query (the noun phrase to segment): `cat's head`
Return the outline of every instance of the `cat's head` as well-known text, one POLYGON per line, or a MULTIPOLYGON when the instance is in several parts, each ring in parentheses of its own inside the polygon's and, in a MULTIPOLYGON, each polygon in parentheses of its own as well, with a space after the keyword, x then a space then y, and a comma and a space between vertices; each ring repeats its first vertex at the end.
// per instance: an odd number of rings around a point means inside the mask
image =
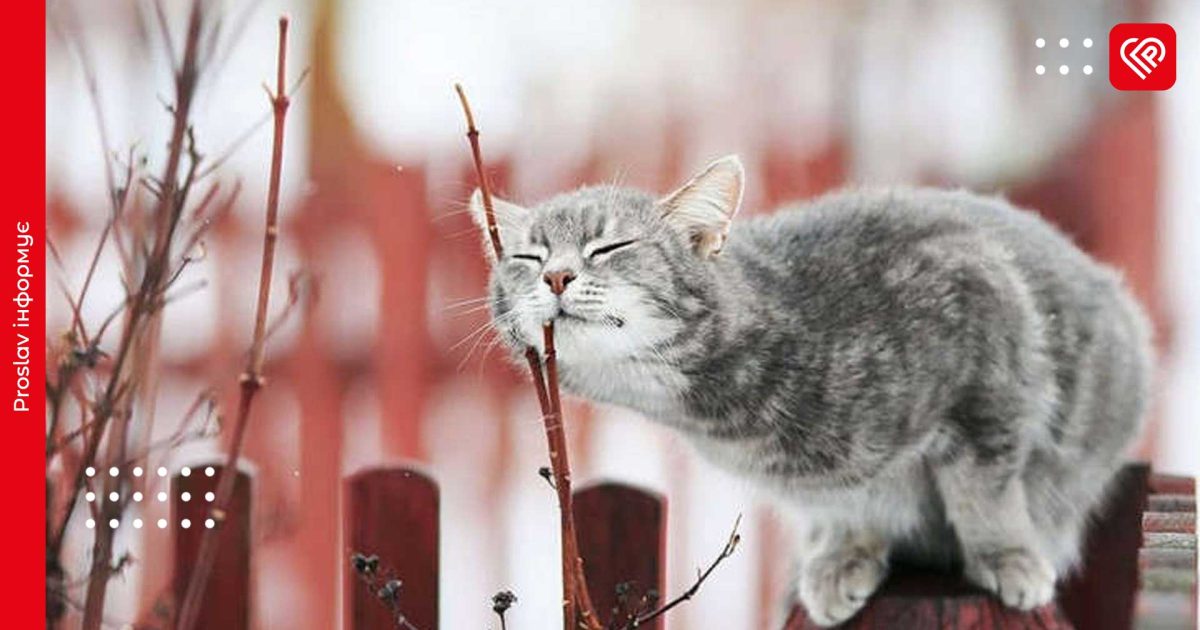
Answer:
MULTIPOLYGON (((554 321, 557 352, 564 362, 619 359, 643 354, 670 338, 711 305, 714 258, 719 254, 742 198, 744 171, 736 155, 715 161, 674 192, 660 198, 637 190, 610 186, 589 187, 561 194, 528 209, 493 197, 493 208, 503 246, 503 258, 497 261, 486 244, 493 270, 490 288, 494 325, 507 342, 516 349, 532 346, 541 350, 543 322, 554 321)), ((471 213, 487 239, 486 211, 479 190, 470 199, 471 213)))

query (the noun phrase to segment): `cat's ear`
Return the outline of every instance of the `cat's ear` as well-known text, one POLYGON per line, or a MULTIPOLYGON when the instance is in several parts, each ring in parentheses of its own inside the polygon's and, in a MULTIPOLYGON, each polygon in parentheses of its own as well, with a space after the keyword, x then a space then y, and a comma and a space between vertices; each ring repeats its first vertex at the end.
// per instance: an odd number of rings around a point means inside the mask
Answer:
MULTIPOLYGON (((502 245, 513 239, 513 235, 528 228, 533 212, 525 208, 503 200, 493 195, 491 198, 492 206, 502 245)), ((472 217, 482 233, 488 253, 494 256, 491 245, 486 243, 490 240, 486 215, 486 211, 481 189, 476 188, 470 199, 469 206, 472 217)))
POLYGON ((742 163, 735 154, 714 161, 684 185, 658 202, 664 218, 689 237, 698 255, 705 258, 717 255, 723 246, 731 223, 741 204, 745 177, 742 163))

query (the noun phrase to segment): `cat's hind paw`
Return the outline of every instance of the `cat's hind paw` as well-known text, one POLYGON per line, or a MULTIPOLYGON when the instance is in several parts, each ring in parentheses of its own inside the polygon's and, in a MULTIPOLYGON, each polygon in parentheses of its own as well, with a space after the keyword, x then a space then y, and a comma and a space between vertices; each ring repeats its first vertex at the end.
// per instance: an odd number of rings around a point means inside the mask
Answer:
POLYGON ((883 557, 858 549, 851 549, 810 559, 801 569, 797 594, 809 617, 816 624, 828 627, 846 621, 862 608, 887 575, 887 566, 883 557))
POLYGON ((1050 602, 1054 598, 1056 576, 1050 563, 1034 552, 1023 547, 973 555, 967 559, 965 570, 967 579, 996 594, 1005 605, 1021 610, 1030 610, 1050 602))

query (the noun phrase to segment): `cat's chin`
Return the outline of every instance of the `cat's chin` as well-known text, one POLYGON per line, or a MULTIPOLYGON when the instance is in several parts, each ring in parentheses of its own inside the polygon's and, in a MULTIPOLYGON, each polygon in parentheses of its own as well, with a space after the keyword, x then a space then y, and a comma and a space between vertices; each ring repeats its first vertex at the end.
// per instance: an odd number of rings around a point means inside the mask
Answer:
POLYGON ((625 347, 628 341, 618 326, 599 321, 573 317, 565 317, 561 316, 554 318, 556 351, 560 361, 571 363, 617 360, 627 351, 625 347))

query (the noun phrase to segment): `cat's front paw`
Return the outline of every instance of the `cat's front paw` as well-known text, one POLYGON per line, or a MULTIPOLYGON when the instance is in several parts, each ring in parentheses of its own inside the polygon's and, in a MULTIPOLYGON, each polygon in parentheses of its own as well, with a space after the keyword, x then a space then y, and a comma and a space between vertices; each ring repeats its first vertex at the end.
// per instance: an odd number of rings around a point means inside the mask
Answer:
POLYGON ((1056 576, 1049 562, 1031 550, 1023 548, 1014 548, 985 553, 970 554, 966 560, 965 573, 969 580, 996 594, 1005 605, 1021 610, 1029 610, 1050 602, 1054 597, 1056 576))
POLYGON ((797 594, 810 619, 821 626, 832 626, 847 620, 860 610, 887 575, 887 566, 884 556, 859 549, 847 549, 814 558, 804 563, 800 572, 797 594))

